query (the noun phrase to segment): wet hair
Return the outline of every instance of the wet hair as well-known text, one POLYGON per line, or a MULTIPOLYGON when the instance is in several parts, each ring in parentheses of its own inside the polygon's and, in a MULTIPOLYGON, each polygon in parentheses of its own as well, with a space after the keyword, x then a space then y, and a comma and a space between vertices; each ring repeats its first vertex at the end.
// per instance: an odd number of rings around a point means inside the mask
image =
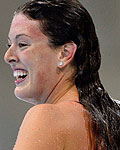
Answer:
POLYGON ((100 80, 98 71, 100 67, 101 58, 98 39, 96 33, 94 24, 91 17, 86 9, 82 5, 79 1, 75 0, 32 0, 19 7, 15 13, 22 13, 30 19, 37 20, 40 22, 41 31, 48 37, 50 45, 54 47, 58 47, 68 42, 73 42, 77 45, 77 49, 76 53, 74 57, 75 63, 76 63, 77 71, 75 78, 75 83, 79 93, 79 103, 83 105, 89 113, 92 119, 91 123, 88 124, 92 133, 91 145, 93 145, 91 149, 98 150, 119 150, 120 148, 120 108, 119 104, 114 101, 108 94, 105 90, 100 80))

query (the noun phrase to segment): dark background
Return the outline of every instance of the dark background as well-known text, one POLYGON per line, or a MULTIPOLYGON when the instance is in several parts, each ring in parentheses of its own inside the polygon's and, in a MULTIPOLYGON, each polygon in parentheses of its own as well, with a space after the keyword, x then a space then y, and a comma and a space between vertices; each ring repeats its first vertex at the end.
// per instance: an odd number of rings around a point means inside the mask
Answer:
MULTIPOLYGON (((102 82, 104 85, 106 89, 113 98, 118 99, 120 98, 120 58, 119 60, 120 54, 120 0, 81 0, 81 3, 87 8, 91 15, 94 21, 99 39, 101 49, 102 57, 102 63, 100 71, 100 75, 102 82)), ((0 3, 0 150, 12 150, 17 134, 20 125, 23 119, 25 114, 27 111, 32 105, 29 104, 21 101, 17 99, 14 95, 14 79, 12 74, 12 70, 10 68, 7 64, 6 65, 3 58, 6 50, 7 36, 9 29, 10 24, 13 14, 14 10, 21 4, 26 1, 24 0, 2 0, 0 3)))

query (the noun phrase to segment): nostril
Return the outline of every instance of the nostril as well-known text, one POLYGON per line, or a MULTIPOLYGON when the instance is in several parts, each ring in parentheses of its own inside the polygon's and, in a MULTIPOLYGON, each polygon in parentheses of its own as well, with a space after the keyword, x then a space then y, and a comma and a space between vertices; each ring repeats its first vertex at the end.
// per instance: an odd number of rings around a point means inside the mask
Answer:
POLYGON ((17 56, 11 56, 5 55, 4 59, 7 64, 8 62, 8 64, 17 62, 18 60, 17 56))
POLYGON ((10 59, 8 62, 10 63, 15 62, 17 61, 14 59, 10 59))

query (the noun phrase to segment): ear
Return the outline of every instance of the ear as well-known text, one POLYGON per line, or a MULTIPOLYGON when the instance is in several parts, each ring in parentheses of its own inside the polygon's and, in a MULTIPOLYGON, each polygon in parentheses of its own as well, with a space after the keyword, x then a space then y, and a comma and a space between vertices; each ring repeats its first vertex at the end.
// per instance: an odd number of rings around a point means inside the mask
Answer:
POLYGON ((59 68, 63 68, 72 61, 76 51, 77 47, 77 46, 74 42, 71 42, 67 43, 63 45, 61 50, 60 51, 58 55, 58 66, 59 68))

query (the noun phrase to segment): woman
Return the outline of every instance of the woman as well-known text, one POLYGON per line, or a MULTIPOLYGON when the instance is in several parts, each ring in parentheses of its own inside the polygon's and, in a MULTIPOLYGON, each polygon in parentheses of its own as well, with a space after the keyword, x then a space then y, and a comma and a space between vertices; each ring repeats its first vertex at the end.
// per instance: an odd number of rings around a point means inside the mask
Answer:
POLYGON ((15 150, 119 150, 120 146, 119 142, 120 138, 120 130, 119 126, 120 122, 120 112, 119 105, 111 99, 100 82, 98 70, 99 70, 101 58, 100 55, 98 40, 93 22, 87 10, 76 0, 33 0, 18 8, 12 21, 8 38, 8 49, 5 55, 5 61, 10 64, 16 78, 15 83, 16 84, 15 93, 16 97, 35 105, 27 113, 20 128, 14 149, 15 150))

